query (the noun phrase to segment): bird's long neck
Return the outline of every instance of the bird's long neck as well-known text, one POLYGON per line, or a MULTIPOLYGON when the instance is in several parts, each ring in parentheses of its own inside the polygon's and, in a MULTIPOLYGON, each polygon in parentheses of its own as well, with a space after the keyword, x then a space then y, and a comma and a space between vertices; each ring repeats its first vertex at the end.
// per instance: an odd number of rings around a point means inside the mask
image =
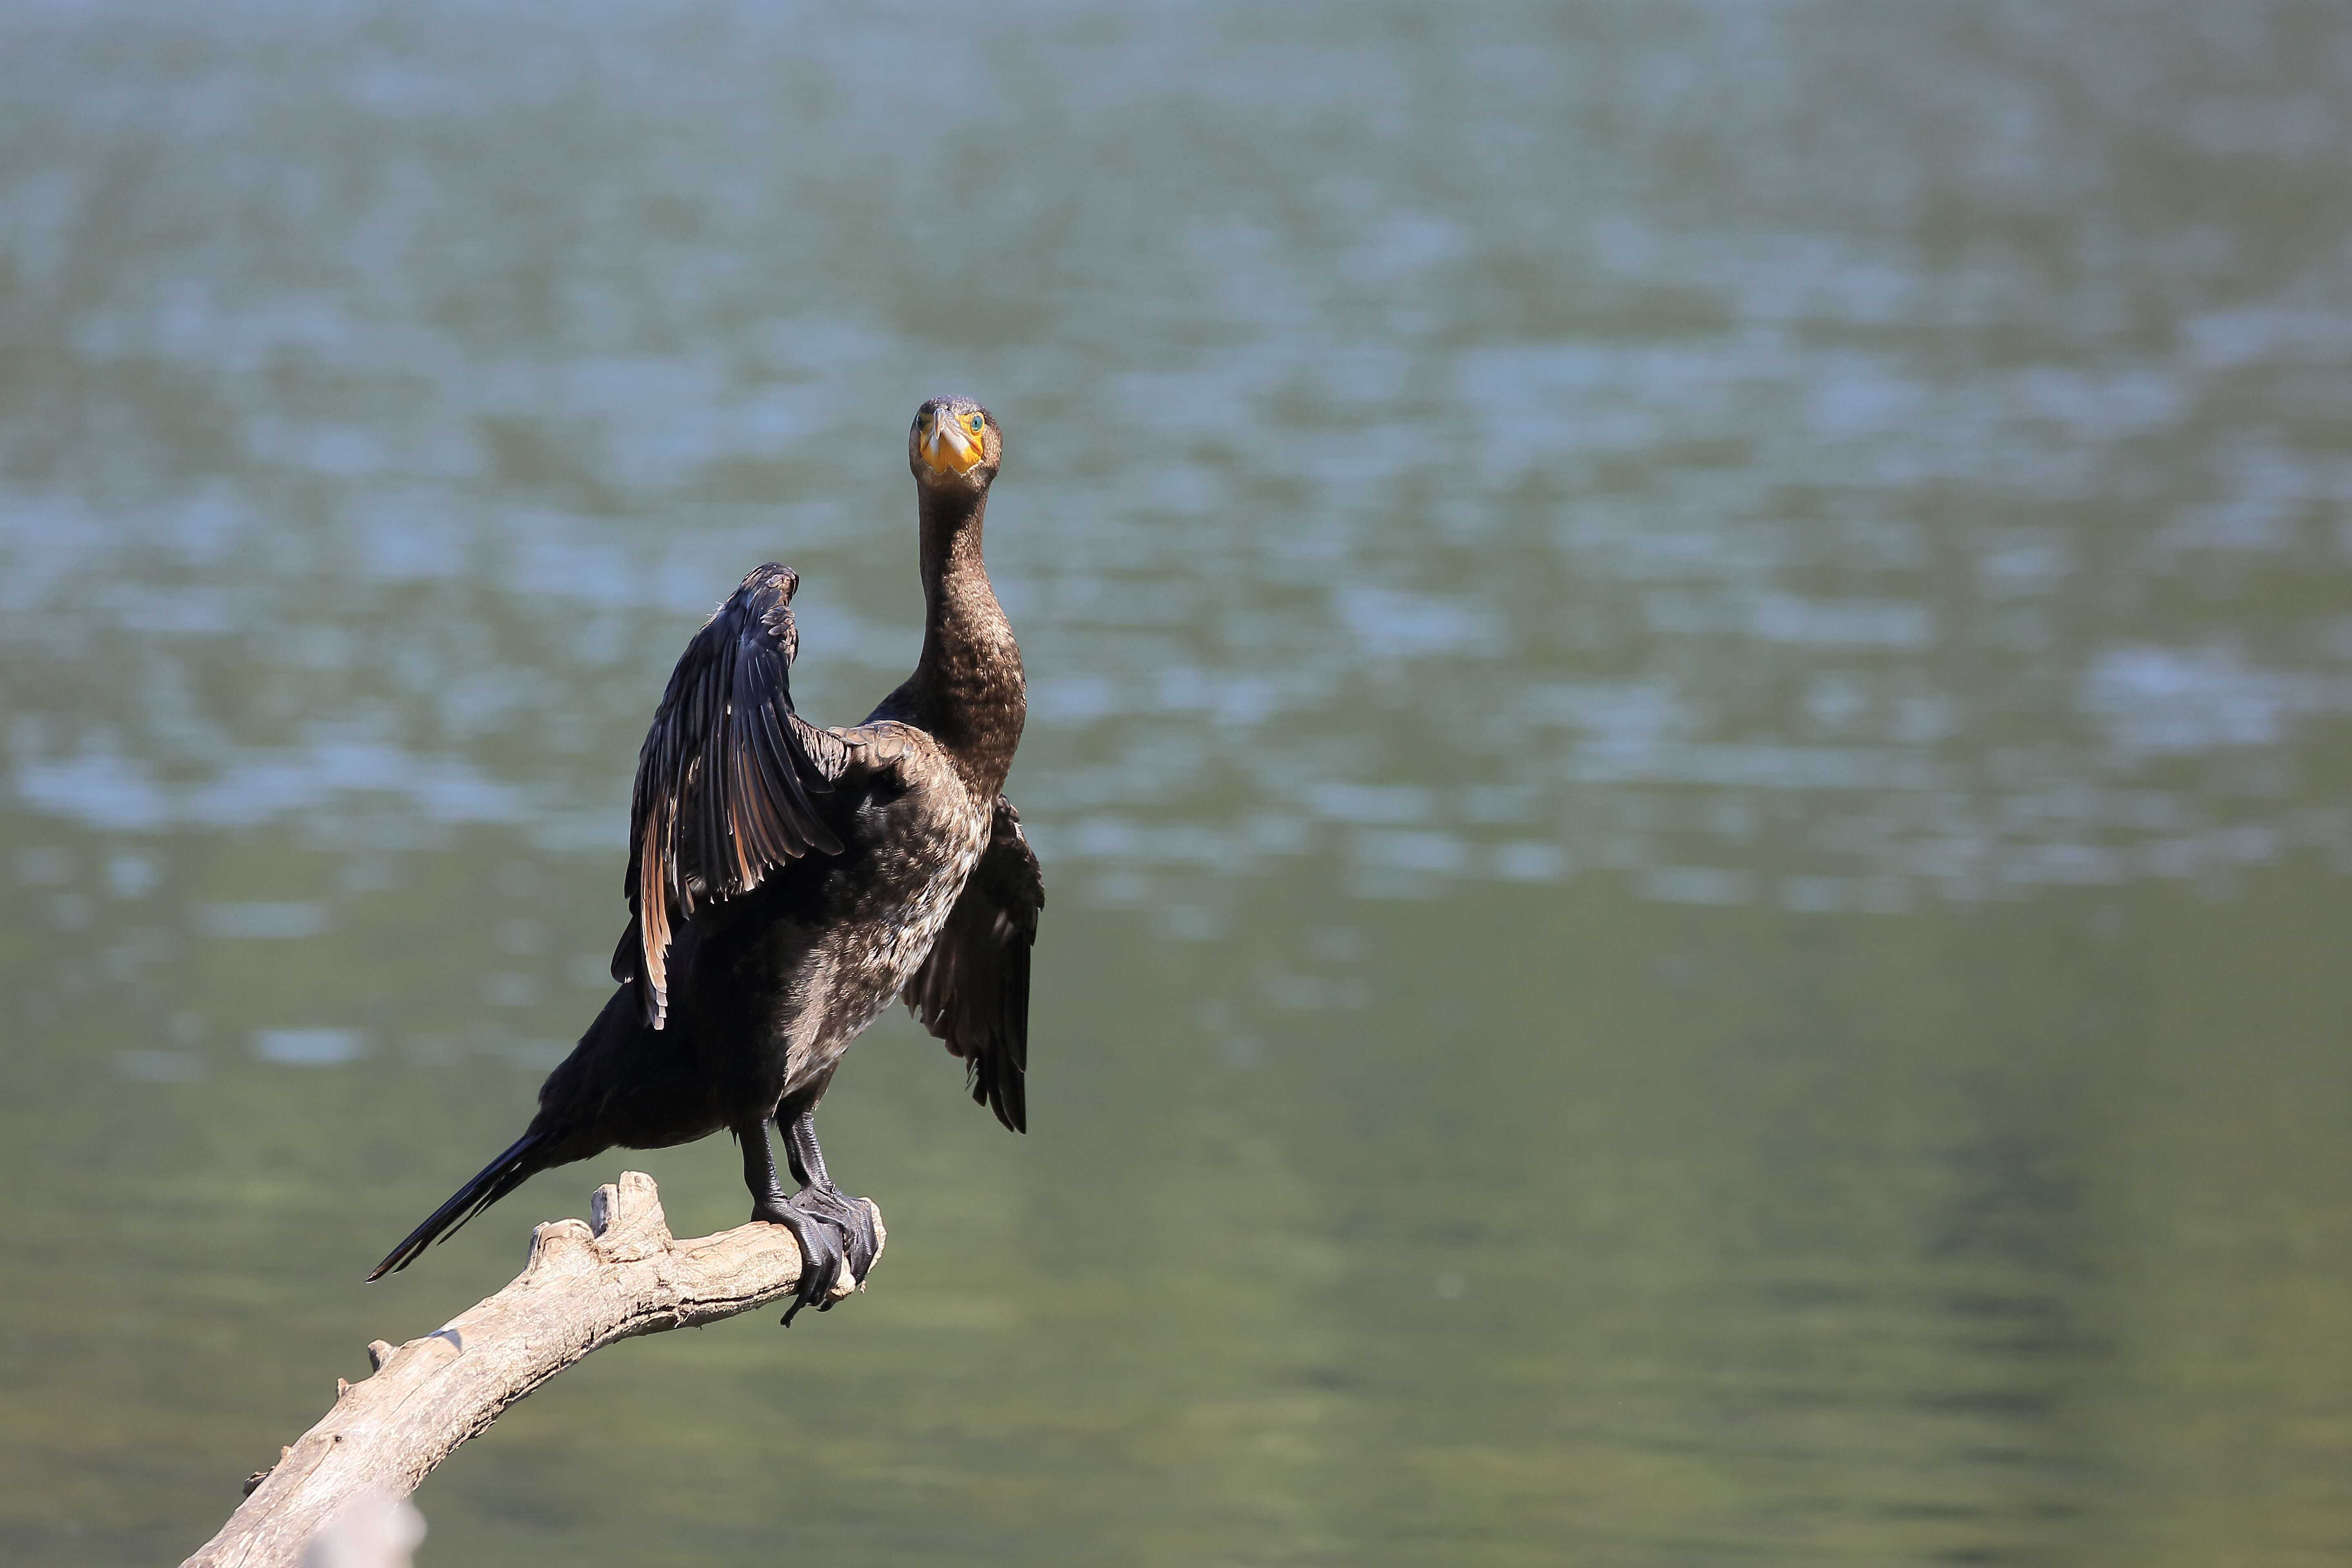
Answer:
POLYGON ((925 489, 920 501, 920 569, 925 598, 925 631, 919 664, 901 691, 912 719, 945 747, 969 788, 985 800, 1001 789, 1025 720, 1025 685, 1017 645, 985 572, 982 555, 985 494, 969 500, 937 498, 925 489))

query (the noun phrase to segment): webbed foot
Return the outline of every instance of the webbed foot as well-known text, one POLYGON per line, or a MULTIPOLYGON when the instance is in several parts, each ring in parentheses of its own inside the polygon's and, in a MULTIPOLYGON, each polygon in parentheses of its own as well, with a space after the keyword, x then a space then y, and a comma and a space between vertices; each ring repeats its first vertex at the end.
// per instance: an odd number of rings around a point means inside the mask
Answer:
POLYGON ((789 1198, 755 1203, 752 1219, 782 1226, 792 1233, 802 1254, 802 1267, 792 1303, 780 1321, 788 1328, 799 1310, 813 1305, 824 1311, 831 1306, 831 1293, 849 1258, 844 1243, 852 1237, 839 1220, 817 1207, 802 1203, 810 1194, 806 1190, 789 1198))
POLYGON ((817 1311, 833 1311, 833 1291, 846 1268, 850 1284, 862 1287, 882 1245, 875 1235, 875 1214, 868 1202, 828 1187, 803 1187, 787 1199, 753 1204, 751 1218, 785 1226, 800 1247, 800 1282, 793 1290, 793 1303, 783 1314, 783 1326, 790 1329, 803 1307, 816 1307, 817 1311))
MULTIPOLYGON (((790 1201, 803 1211, 828 1220, 841 1232, 845 1266, 853 1284, 862 1286, 880 1249, 873 1206, 868 1199, 850 1196, 828 1185, 804 1187, 790 1201)), ((829 1299, 818 1310, 828 1310, 833 1303, 829 1299)))

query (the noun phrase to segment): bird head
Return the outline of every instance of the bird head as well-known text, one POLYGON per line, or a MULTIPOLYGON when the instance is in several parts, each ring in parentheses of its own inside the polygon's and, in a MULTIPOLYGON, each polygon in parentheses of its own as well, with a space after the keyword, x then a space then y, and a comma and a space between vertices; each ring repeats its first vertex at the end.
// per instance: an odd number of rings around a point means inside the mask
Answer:
POLYGON ((950 493, 983 491, 996 473, 1001 457, 1001 432, 992 416, 972 400, 958 397, 940 397, 925 402, 919 410, 909 435, 909 465, 920 486, 950 493))

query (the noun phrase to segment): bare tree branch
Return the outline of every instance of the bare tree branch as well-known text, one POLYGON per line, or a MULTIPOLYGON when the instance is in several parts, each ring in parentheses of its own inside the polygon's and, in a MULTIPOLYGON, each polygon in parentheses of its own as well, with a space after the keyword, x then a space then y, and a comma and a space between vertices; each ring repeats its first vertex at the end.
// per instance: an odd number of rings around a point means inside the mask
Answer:
POLYGON ((626 1338, 717 1321, 788 1298, 798 1281, 803 1258, 788 1230, 759 1222, 698 1239, 672 1238, 652 1178, 632 1171, 593 1194, 591 1225, 567 1218, 537 1226, 525 1268, 511 1283, 433 1333, 394 1348, 378 1341, 368 1346, 375 1374, 354 1385, 339 1382, 335 1406, 249 1487, 250 1494, 215 1538, 184 1563, 182 1568, 295 1568, 310 1536, 350 1500, 364 1492, 403 1498, 460 1444, 486 1430, 507 1406, 595 1350, 626 1338))

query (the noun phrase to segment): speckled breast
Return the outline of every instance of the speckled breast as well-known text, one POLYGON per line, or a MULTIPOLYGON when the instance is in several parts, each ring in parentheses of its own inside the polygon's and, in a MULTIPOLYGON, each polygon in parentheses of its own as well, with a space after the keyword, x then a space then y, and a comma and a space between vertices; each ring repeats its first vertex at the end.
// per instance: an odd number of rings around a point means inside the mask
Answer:
POLYGON ((915 873, 898 883, 905 891, 868 919, 854 922, 857 933, 836 950, 831 969, 838 980, 805 1058, 793 1064, 787 1092, 835 1062, 852 1039, 886 1010, 929 954, 989 839, 992 812, 988 805, 964 801, 950 811, 927 813, 931 829, 919 851, 908 857, 905 870, 915 873))

